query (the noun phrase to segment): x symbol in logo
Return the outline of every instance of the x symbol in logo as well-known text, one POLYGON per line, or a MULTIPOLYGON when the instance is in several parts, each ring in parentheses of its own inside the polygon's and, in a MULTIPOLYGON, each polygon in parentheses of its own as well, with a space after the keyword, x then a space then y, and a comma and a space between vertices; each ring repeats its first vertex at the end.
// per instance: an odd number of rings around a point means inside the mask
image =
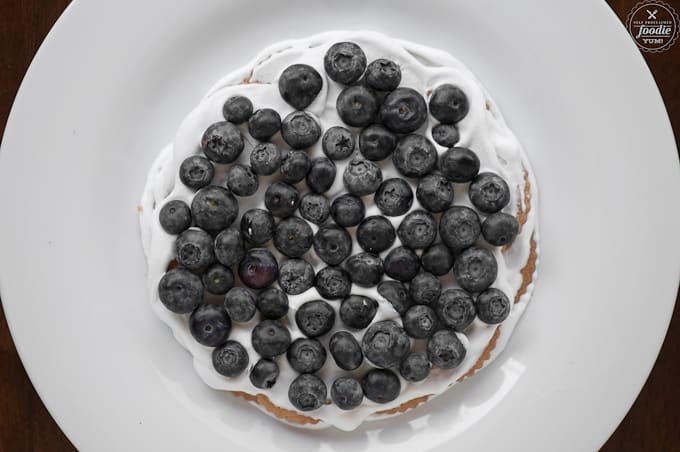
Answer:
POLYGON ((652 20, 652 19, 656 20, 656 14, 658 13, 658 9, 653 10, 655 11, 646 10, 646 11, 648 14, 648 20, 652 20))

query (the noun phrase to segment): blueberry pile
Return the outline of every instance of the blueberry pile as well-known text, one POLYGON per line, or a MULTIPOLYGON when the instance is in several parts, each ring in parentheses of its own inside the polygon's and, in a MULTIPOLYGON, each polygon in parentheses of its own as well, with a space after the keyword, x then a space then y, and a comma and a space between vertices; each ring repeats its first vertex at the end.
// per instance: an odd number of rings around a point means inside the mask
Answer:
POLYGON ((323 130, 314 115, 304 111, 320 93, 325 79, 311 66, 297 63, 285 69, 277 82, 281 97, 296 110, 283 118, 274 109, 256 108, 248 98, 234 95, 223 104, 224 121, 210 125, 200 140, 202 154, 189 157, 180 164, 179 177, 183 184, 196 191, 190 206, 179 200, 168 201, 160 211, 159 221, 165 232, 175 235, 175 256, 178 266, 167 271, 157 286, 161 302, 173 313, 189 315, 189 330, 198 343, 213 348, 212 359, 215 370, 226 377, 236 377, 250 367, 250 382, 262 390, 274 386, 280 373, 277 361, 285 358, 299 375, 288 388, 290 402, 301 411, 316 410, 326 402, 330 390, 316 374, 330 357, 348 374, 333 380, 329 397, 340 409, 350 410, 360 405, 364 397, 379 403, 388 403, 399 396, 402 379, 413 383, 427 378, 433 366, 448 370, 459 365, 467 352, 455 332, 462 332, 477 318, 488 324, 501 323, 512 308, 506 293, 491 287, 497 277, 497 263, 490 248, 510 244, 519 232, 516 218, 500 211, 510 202, 509 186, 498 174, 480 171, 480 160, 472 150, 456 146, 459 139, 457 124, 469 111, 468 99, 461 89, 448 83, 435 87, 428 101, 416 90, 401 86, 401 69, 396 62, 381 58, 369 63, 361 47, 348 41, 331 45, 323 61, 327 77, 343 86, 335 106, 344 123, 323 130), (300 294, 314 287, 323 298, 301 304, 293 319, 305 337, 293 341, 288 326, 289 295, 300 294), (373 287, 402 317, 402 325, 392 320, 374 321, 380 303, 371 297, 352 294, 352 286, 373 287), (243 344, 229 339, 232 323, 254 322, 250 344, 261 359, 252 365, 243 344), (265 209, 251 209, 239 215, 239 198, 253 195, 259 188, 259 178, 277 174, 274 182, 267 185, 264 198, 265 209), (455 184, 468 184, 471 207, 453 205, 455 184), (419 133, 431 114, 439 123, 430 130, 434 141, 448 149, 440 155, 428 137, 419 133), (249 165, 234 163, 244 150, 244 131, 259 142, 250 150, 249 165), (402 177, 383 180, 381 164, 388 158, 402 177), (325 195, 338 176, 347 191, 331 200, 325 195), (328 266, 316 272, 304 256, 311 250, 328 266), (443 290, 439 278, 452 272, 460 288, 443 290), (310 158, 306 150, 320 140, 325 157, 310 158), (382 215, 367 216, 364 201, 372 200, 382 215), (354 228, 357 243, 363 251, 352 255, 353 241, 347 228, 354 228), (278 133, 290 149, 282 149, 270 140, 278 133), (224 297, 221 306, 207 301, 206 293, 224 297), (350 374, 366 361, 372 365, 363 375, 350 374), (272 246, 285 257, 280 263, 266 246, 272 246), (347 161, 343 174, 337 174, 335 161, 347 161), (216 169, 229 169, 226 177, 216 182, 216 169), (337 317, 347 331, 331 331, 337 317), (389 217, 403 217, 396 229, 389 217), (243 285, 235 287, 235 271, 243 285), (411 210, 416 199, 422 209, 411 210))

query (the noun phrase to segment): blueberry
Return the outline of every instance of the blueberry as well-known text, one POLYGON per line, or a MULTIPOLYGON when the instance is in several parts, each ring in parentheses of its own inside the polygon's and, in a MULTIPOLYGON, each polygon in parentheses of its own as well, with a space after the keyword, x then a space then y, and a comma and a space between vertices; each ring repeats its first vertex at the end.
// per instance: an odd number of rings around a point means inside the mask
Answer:
POLYGON ((477 314, 480 320, 487 324, 497 324, 502 322, 509 316, 511 308, 511 303, 507 296, 500 290, 494 288, 490 288, 479 294, 476 301, 476 306, 477 314))
POLYGON ((358 225, 365 216, 365 207, 361 198, 350 194, 343 194, 334 200, 331 205, 331 215, 336 224, 342 227, 350 227, 358 225))
POLYGON ((463 360, 466 354, 466 350, 464 346, 457 336, 456 333, 450 330, 440 330, 433 334, 426 344, 427 356, 431 363, 443 369, 448 369, 457 367, 463 360))
POLYGON ((397 170, 403 175, 407 177, 421 177, 431 172, 435 167, 437 163, 437 152, 435 147, 427 138, 422 135, 416 134, 411 134, 402 138, 398 143, 392 157, 393 163, 397 170))
POLYGON ((446 178, 438 174, 429 174, 419 180, 416 192, 416 196, 420 204, 429 211, 435 213, 441 212, 450 206, 454 198, 454 194, 453 187, 446 178))
POLYGON ((261 289, 269 286, 277 279, 278 273, 278 265, 276 259, 268 249, 256 248, 248 251, 240 262, 239 267, 239 275, 243 283, 248 287, 255 289, 261 289))
POLYGON ((197 190, 210 184, 214 176, 214 166, 207 158, 197 155, 189 156, 181 163, 179 171, 179 176, 182 183, 186 186, 197 190))
POLYGON ((239 231, 233 228, 228 228, 219 233, 215 239, 214 243, 215 255, 218 261, 222 264, 228 267, 235 265, 244 257, 245 253, 243 239, 239 231))
POLYGON ((281 318, 287 314, 289 307, 289 302, 286 293, 277 288, 268 288, 268 289, 261 291, 256 298, 256 307, 265 318, 277 320, 281 318))
POLYGON ((175 242, 175 257, 180 265, 192 271, 199 271, 203 270, 215 261, 215 256, 213 248, 213 238, 207 233, 199 229, 188 229, 178 236, 175 242))
POLYGON ((322 368, 326 360, 327 354, 325 349, 321 343, 316 339, 300 338, 292 342, 287 351, 287 359, 291 366, 296 372, 303 373, 312 373, 316 372, 322 368))
POLYGON ((329 158, 323 157, 317 157, 311 161, 311 166, 306 178, 307 184, 311 190, 318 193, 322 193, 328 191, 332 186, 336 176, 336 166, 329 158))
POLYGON ((355 145, 355 138, 350 130, 341 126, 335 126, 326 130, 322 139, 322 148, 325 154, 332 160, 342 160, 348 157, 353 153, 355 145))
POLYGON ((390 221, 384 217, 375 215, 364 219, 359 225, 356 231, 356 238, 359 245, 366 251, 377 254, 388 249, 394 244, 396 236, 395 231, 390 221))
POLYGON ((190 227, 192 220, 190 207, 187 204, 180 200, 171 200, 162 207, 159 214, 159 221, 163 229, 169 234, 177 235, 190 227))
POLYGON ((432 128, 432 137, 435 142, 440 145, 446 147, 453 147, 460 140, 460 135, 457 127, 453 125, 445 124, 438 124, 432 128))
POLYGON ((408 335, 416 339, 423 339, 430 336, 439 329, 439 322, 436 314, 434 310, 428 306, 422 305, 414 305, 404 314, 402 320, 404 329, 408 335))
POLYGON ((441 284, 438 278, 432 274, 427 272, 421 272, 412 279, 410 283, 409 292, 411 298, 414 303, 425 305, 433 305, 433 303, 437 301, 441 293, 441 284))
POLYGON ((383 182, 379 187, 374 197, 375 203, 383 214, 389 216, 400 216, 406 213, 411 207, 413 203, 413 193, 408 183, 404 180, 400 178, 391 178, 383 182))
POLYGON ((314 236, 312 229, 306 221, 298 217, 289 217, 280 221, 275 228, 273 242, 276 248, 283 254, 289 257, 300 257, 311 248, 314 236))
POLYGON ((334 267, 330 266, 322 269, 316 274, 314 284, 317 290, 322 297, 329 300, 346 298, 350 293, 351 287, 351 280, 348 273, 340 267, 334 267))
POLYGON ((330 331, 333 326, 335 319, 335 311, 328 303, 322 300, 313 300, 304 303, 300 306, 295 314, 296 323, 303 334, 312 338, 320 336, 330 331))
POLYGON ((477 155, 469 149, 461 147, 452 147, 443 153, 440 159, 439 166, 441 173, 452 182, 461 183, 469 182, 477 176, 480 168, 480 161, 477 155))
POLYGON ((257 140, 262 141, 267 141, 280 130, 281 124, 281 119, 279 114, 275 110, 268 108, 263 108, 255 111, 249 119, 248 122, 248 130, 251 136, 257 140))
POLYGON ((413 249, 419 249, 426 248, 434 242, 437 232, 437 224, 432 214, 423 210, 415 210, 406 215, 397 229, 397 233, 403 245, 413 249))
POLYGON ((366 68, 367 60, 363 51, 357 44, 350 42, 338 42, 331 46, 325 55, 324 60, 324 68, 329 77, 336 82, 343 84, 351 84, 357 81, 361 76, 366 68))
POLYGON ((486 289, 493 283, 496 278, 498 269, 496 261, 492 253, 485 248, 474 246, 464 251, 455 259, 453 267, 453 274, 460 286, 464 289, 470 292, 480 292, 486 289))
POLYGON ((365 328, 371 323, 377 312, 378 306, 377 301, 367 296, 355 295, 351 295, 342 301, 339 311, 340 318, 345 325, 350 328, 359 329, 365 328))
POLYGON ((283 99, 297 110, 303 110, 311 104, 321 90, 323 83, 321 75, 311 66, 304 64, 293 64, 285 69, 280 76, 278 85, 280 94, 283 99))
POLYGON ((419 258, 411 249, 403 247, 397 247, 392 249, 385 258, 383 266, 385 274, 392 278, 403 282, 405 281, 409 281, 418 273, 420 266, 419 258))
POLYGON ((292 184, 302 181, 307 175, 311 167, 311 160, 308 154, 303 151, 293 150, 286 153, 281 162, 280 171, 283 181, 292 184))
POLYGON ((245 96, 236 95, 227 99, 223 107, 223 115, 226 120, 235 124, 240 124, 246 122, 253 113, 253 103, 245 96))
POLYGON ((352 250, 352 241, 351 237, 347 231, 341 228, 333 226, 322 226, 317 232, 314 237, 313 243, 314 249, 318 257, 328 265, 338 265, 350 255, 352 250))
POLYGON ((353 335, 345 331, 338 331, 332 335, 329 341, 329 350, 335 362, 341 369, 348 370, 355 370, 361 365, 363 358, 361 347, 353 335))
POLYGON ((390 60, 381 58, 373 61, 368 65, 365 76, 366 83, 372 88, 379 91, 392 91, 396 89, 401 81, 401 70, 397 63, 390 60))
POLYGON ((375 163, 361 158, 354 158, 347 166, 343 174, 343 183, 348 192, 357 196, 364 196, 375 192, 382 182, 382 171, 375 163))
POLYGON ((453 206, 446 210, 442 215, 440 219, 439 228, 440 235, 443 241, 451 250, 456 251, 462 250, 475 244, 479 238, 481 233, 481 224, 478 215, 474 210, 464 206, 453 206))
POLYGON ((242 236, 249 242, 255 245, 262 245, 270 240, 273 236, 275 225, 274 219, 270 212, 263 209, 258 209, 254 208, 247 211, 242 215, 240 223, 240 228, 242 236))
POLYGON ((312 374, 301 374, 292 382, 289 388, 288 395, 289 400, 295 408, 303 412, 312 411, 320 408, 325 403, 327 395, 327 388, 322 379, 312 374))
POLYGON ((451 270, 453 263, 453 257, 449 248, 444 243, 438 243, 425 250, 421 256, 421 263, 423 268, 427 271, 437 276, 443 276, 451 270))
POLYGON ((391 155, 395 148, 397 143, 397 137, 382 125, 374 124, 365 128, 360 132, 359 139, 359 147, 360 151, 365 158, 369 160, 376 161, 383 160, 391 155))
POLYGON ((398 281, 393 281, 384 281, 379 284, 377 288, 379 294, 388 301, 399 314, 402 315, 407 311, 412 304, 409 294, 404 284, 398 281))
POLYGON ((444 124, 455 124, 464 118, 467 114, 469 110, 469 104, 466 94, 459 88, 451 84, 444 84, 437 87, 432 94, 429 103, 430 112, 432 116, 444 124))
POLYGON ((223 307, 210 304, 201 304, 191 314, 189 320, 189 329, 191 334, 197 342, 204 346, 215 347, 224 343, 227 339, 231 330, 231 322, 229 317, 223 307))
POLYGON ((319 123, 308 113, 301 111, 294 111, 284 118, 281 127, 281 134, 284 141, 294 149, 304 149, 310 147, 320 139, 321 135, 321 129, 319 123))
POLYGON ((291 336, 289 331, 283 324, 276 320, 266 319, 256 325, 251 332, 251 341, 253 349, 264 358, 273 358, 286 352, 291 342, 291 336))
POLYGON ((345 124, 354 127, 364 127, 369 125, 375 121, 379 108, 379 102, 374 92, 363 86, 359 85, 355 85, 346 88, 337 96, 336 107, 338 114, 345 124))
POLYGON ((200 277, 183 268, 174 268, 163 275, 158 286, 158 291, 159 297, 164 306, 172 312, 179 314, 186 314, 192 312, 201 302, 203 298, 203 286, 200 277))
POLYGON ((227 377, 236 377, 242 373, 247 368, 249 361, 247 350, 238 342, 233 340, 228 340, 225 344, 220 347, 213 350, 212 357, 213 366, 218 373, 227 377))
POLYGON ((306 220, 318 225, 324 223, 330 215, 330 204, 327 198, 321 194, 313 193, 307 193, 302 196, 299 207, 300 215, 306 220))
POLYGON ((330 393, 332 401, 342 410, 351 410, 361 405, 364 396, 361 384, 356 380, 354 378, 345 376, 337 378, 332 384, 330 393))
POLYGON ((239 210, 238 202, 234 196, 226 189, 215 185, 211 185, 200 190, 194 197, 191 206, 192 215, 197 226, 209 232, 213 233, 221 230, 231 225, 236 218, 239 210))
POLYGON ((423 125, 427 119, 427 105, 421 94, 410 88, 397 88, 387 95, 380 109, 380 118, 382 123, 389 129, 397 133, 410 133, 415 131, 423 125))
POLYGON ((429 376, 431 368, 431 364, 428 359, 426 353, 422 352, 412 352, 404 359, 399 368, 400 375, 406 380, 412 382, 416 382, 424 380, 429 376))
POLYGON ((223 121, 211 125, 205 132, 201 140, 201 146, 204 153, 211 161, 218 163, 230 163, 236 160, 244 149, 244 142, 240 130, 233 124, 227 121, 223 121))
POLYGON ((234 286, 234 275, 230 268, 224 266, 218 263, 215 263, 208 267, 202 277, 202 279, 205 289, 210 293, 217 295, 222 295, 228 292, 234 286))
POLYGON ((300 199, 300 194, 296 188, 284 182, 279 181, 268 186, 265 192, 265 206, 274 216, 281 217, 287 217, 292 215, 298 207, 300 199))
POLYGON ((239 322, 241 323, 250 321, 255 316, 256 312, 255 295, 249 290, 242 287, 234 287, 225 296, 224 306, 231 319, 235 322, 239 322))
POLYGON ((234 164, 230 169, 227 178, 227 185, 231 192, 238 196, 244 197, 253 195, 258 189, 259 185, 258 176, 253 172, 251 168, 240 164, 234 164))
POLYGON ((476 310, 473 298, 470 294, 460 289, 446 289, 440 296, 434 304, 434 308, 442 324, 447 328, 457 331, 462 331, 470 325, 476 316, 476 310))
POLYGON ((288 259, 281 264, 278 277, 279 285, 287 294, 293 295, 297 295, 302 293, 313 287, 314 281, 314 271, 312 265, 303 259, 288 259))
POLYGON ((365 333, 362 340, 362 350, 366 358, 376 366, 384 368, 397 367, 409 352, 411 345, 411 341, 404 329, 395 322, 391 320, 384 320, 375 323, 368 328, 365 333))
POLYGON ((481 173, 470 183, 469 196, 470 200, 476 208, 485 213, 494 213, 499 211, 509 203, 510 199, 510 190, 505 180, 496 174, 487 172, 481 173))
POLYGON ((250 156, 250 164, 253 171, 254 172, 259 175, 272 175, 280 166, 282 157, 279 148, 273 143, 266 142, 264 143, 258 143, 252 150, 250 156))
POLYGON ((253 386, 262 389, 270 389, 275 385, 279 375, 279 368, 275 361, 267 359, 260 359, 253 367, 250 372, 249 378, 253 386))
POLYGON ((361 384, 364 394, 369 400, 378 403, 388 403, 394 400, 399 396, 401 388, 401 384, 399 379, 395 373, 386 369, 372 369, 362 379, 361 384))
POLYGON ((382 278, 384 272, 382 260, 374 254, 364 252, 349 257, 345 263, 345 267, 353 283, 362 287, 372 287, 378 284, 382 278))
POLYGON ((490 244, 496 246, 502 246, 513 242, 518 234, 519 228, 518 220, 513 216, 502 212, 498 212, 488 216, 482 225, 482 233, 486 241, 490 244))

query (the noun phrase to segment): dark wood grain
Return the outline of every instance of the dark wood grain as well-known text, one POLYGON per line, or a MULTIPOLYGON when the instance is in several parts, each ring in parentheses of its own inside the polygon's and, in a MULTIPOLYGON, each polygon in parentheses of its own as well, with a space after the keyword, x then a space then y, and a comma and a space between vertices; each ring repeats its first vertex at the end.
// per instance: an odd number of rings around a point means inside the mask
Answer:
MULTIPOLYGON (((658 360, 648 380, 629 413, 603 448, 604 452, 680 451, 680 310, 677 303, 672 322, 658 360)), ((47 452, 75 450, 45 408, 28 379, 17 354, 6 324, 4 314, 0 309, 0 452, 35 451, 47 452)), ((4 132, 4 128, 11 105, 21 80, 37 49, 52 25, 68 4, 69 0, 0 0, 0 106, 0 133, 4 132)), ((661 90, 676 136, 680 134, 680 42, 668 51, 658 54, 644 54, 661 90)), ((608 0, 609 4, 623 21, 637 0, 608 0)), ((680 0, 665 0, 680 11, 680 0)))

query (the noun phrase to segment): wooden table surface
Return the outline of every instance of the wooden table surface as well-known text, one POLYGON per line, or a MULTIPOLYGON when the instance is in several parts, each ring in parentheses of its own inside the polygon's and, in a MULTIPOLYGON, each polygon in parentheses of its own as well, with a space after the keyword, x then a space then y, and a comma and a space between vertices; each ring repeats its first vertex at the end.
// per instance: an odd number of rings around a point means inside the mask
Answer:
MULTIPOLYGON (((605 445, 602 451, 680 451, 680 310, 677 303, 669 331, 653 371, 632 408, 618 428, 605 445)), ((46 452, 75 450, 45 408, 27 377, 17 354, 2 311, 0 309, 0 452, 38 451, 46 452)), ((40 44, 70 0, 0 0, 0 135, 3 131, 11 105, 22 78, 40 44)), ((659 54, 644 54, 659 86, 672 122, 676 137, 680 135, 680 43, 676 43, 670 50, 659 54)), ((624 19, 637 0, 609 0, 608 2, 620 18, 624 19)), ((679 12, 680 0, 665 0, 679 12)))

